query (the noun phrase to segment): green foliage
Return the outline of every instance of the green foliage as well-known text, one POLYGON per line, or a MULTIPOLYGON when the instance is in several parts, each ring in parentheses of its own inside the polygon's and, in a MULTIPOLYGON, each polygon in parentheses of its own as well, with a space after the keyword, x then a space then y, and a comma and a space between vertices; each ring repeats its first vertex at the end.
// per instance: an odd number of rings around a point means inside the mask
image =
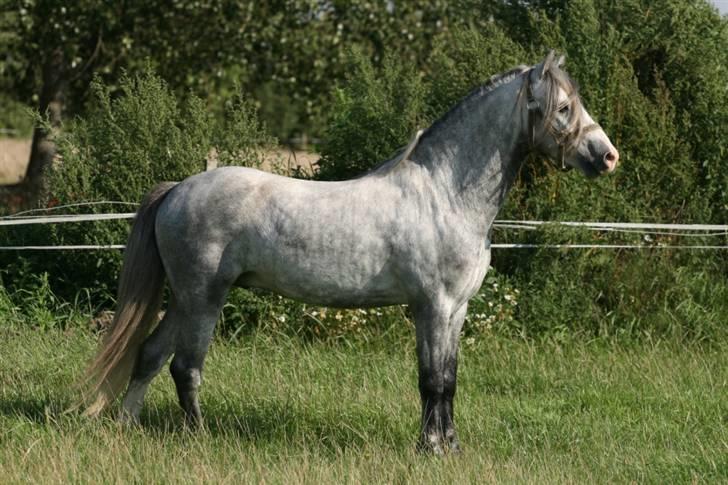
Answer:
POLYGON ((392 51, 385 55, 380 67, 360 50, 354 50, 351 55, 351 66, 344 85, 334 89, 334 102, 330 112, 327 131, 321 150, 319 178, 324 180, 349 178, 359 175, 394 155, 396 149, 408 143, 416 131, 425 127, 449 108, 471 89, 488 77, 512 66, 523 59, 523 51, 493 24, 487 24, 483 33, 472 29, 458 30, 441 36, 436 40, 425 78, 411 64, 403 63, 399 54, 392 51))
POLYGON ((11 271, 0 272, 0 314, 5 329, 11 329, 31 328, 38 330, 62 330, 82 326, 89 321, 90 316, 94 313, 89 292, 83 290, 76 294, 74 298, 70 300, 60 297, 53 292, 50 285, 48 273, 33 274, 26 270, 22 275, 22 281, 15 281, 17 289, 11 290, 4 284, 11 271))
MULTIPOLYGON (((48 177, 47 207, 63 206, 92 201, 110 201, 128 203, 120 211, 129 213, 151 187, 163 181, 178 181, 204 170, 206 160, 213 149, 222 164, 257 165, 262 161, 264 149, 274 144, 258 120, 252 104, 239 96, 227 104, 222 119, 213 118, 202 100, 192 95, 180 103, 163 81, 150 71, 134 77, 126 76, 120 80, 120 96, 112 96, 109 87, 99 81, 93 84, 93 97, 87 116, 70 121, 55 137, 61 159, 53 168, 48 177)), ((30 271, 34 273, 50 272, 54 289, 70 299, 82 288, 90 288, 109 298, 115 291, 120 252, 108 251, 88 251, 74 254, 58 253, 35 254, 28 257, 30 267, 19 267, 18 262, 9 255, 1 255, 9 266, 16 267, 19 273, 30 271)), ((128 221, 106 221, 102 222, 29 226, 0 232, 0 241, 8 245, 123 244, 128 234, 128 221)), ((64 212, 108 212, 118 206, 102 205, 87 207, 70 207, 64 212)))
POLYGON ((499 26, 493 23, 488 23, 476 30, 471 28, 453 30, 439 36, 436 41, 431 55, 428 61, 427 78, 429 90, 427 100, 427 108, 433 119, 442 115, 461 99, 469 91, 485 82, 492 76, 526 62, 528 56, 522 47, 509 38, 499 26))
POLYGON ((0 126, 0 137, 10 136, 13 137, 28 137, 31 135, 33 126, 33 119, 28 108, 23 104, 0 92, 0 126))
POLYGON ((495 333, 507 335, 522 336, 526 335, 520 328, 516 317, 521 296, 521 291, 514 286, 514 280, 507 275, 500 273, 494 268, 490 268, 479 291, 469 302, 468 313, 465 318, 466 323, 463 329, 466 344, 470 345, 480 340, 487 335, 495 333))
POLYGON ((63 161, 54 168, 49 179, 50 194, 60 205, 85 200, 112 200, 130 202, 138 202, 155 181, 179 180, 203 170, 206 157, 211 145, 213 124, 195 98, 180 105, 162 80, 150 73, 137 78, 123 78, 120 84, 121 96, 113 100, 105 86, 97 82, 92 85, 93 101, 87 116, 72 123, 56 138, 63 161))
MULTIPOLYGON (((438 37, 418 88, 405 103, 422 108, 425 120, 439 116, 473 88, 493 75, 528 59, 535 61, 551 46, 567 53, 567 69, 581 86, 584 102, 620 150, 622 163, 614 175, 589 182, 577 171, 565 174, 554 171, 546 160, 533 160, 524 169, 500 217, 511 219, 724 222, 726 184, 718 182, 726 174, 727 102, 724 79, 726 22, 703 4, 671 3, 667 12, 651 9, 648 2, 611 3, 607 9, 600 0, 580 0, 528 11, 525 20, 536 44, 520 44, 495 22, 478 30, 456 29, 438 37), (686 18, 689 26, 674 33, 674 18, 686 18), (610 18, 624 18, 627 28, 609 23, 610 18), (710 106, 710 115, 700 109, 710 106), (424 101, 417 95, 427 93, 424 101)), ((725 255, 716 252, 696 253, 655 250, 617 252, 545 249, 538 251, 495 251, 496 270, 472 302, 466 337, 492 331, 529 335, 623 335, 633 338, 660 335, 696 340, 719 338, 728 310, 725 303, 725 255), (708 286, 717 288, 713 296, 705 290, 708 286), (493 284, 506 289, 498 294, 493 284)), ((399 130, 406 118, 388 122, 386 94, 400 87, 386 65, 378 69, 358 58, 359 66, 347 83, 336 91, 341 101, 333 107, 322 173, 325 177, 341 168, 346 175, 367 170, 390 154, 393 143, 363 144, 361 140, 386 140, 386 127, 399 130), (349 160, 360 160, 353 168, 349 160)), ((574 242, 650 244, 638 238, 547 229, 539 233, 496 232, 497 241, 521 241, 542 244, 574 242)), ((676 244, 682 241, 660 236, 652 244, 676 244)), ((724 243, 725 238, 690 240, 694 243, 724 243)))
MULTIPOLYGON (((163 8, 145 2, 126 2, 125 16, 118 16, 114 6, 85 1, 73 6, 49 1, 4 3, 25 7, 1 18, 0 45, 15 53, 0 59, 0 88, 8 90, 8 99, 29 101, 41 78, 39 67, 28 68, 44 45, 61 44, 75 80, 69 96, 78 108, 92 71, 101 72, 103 81, 94 83, 88 114, 68 124, 58 139, 64 160, 51 175, 49 204, 111 198, 135 203, 153 183, 198 172, 213 146, 221 163, 255 163, 268 139, 255 115, 254 104, 283 136, 324 133, 320 179, 341 179, 361 174, 389 157, 474 87, 516 64, 537 62, 550 47, 567 54, 567 70, 578 82, 587 107, 620 150, 621 162, 615 174, 588 182, 576 171, 560 174, 545 160, 533 160, 525 166, 500 216, 509 219, 598 220, 725 223, 728 218, 728 92, 728 23, 706 1, 602 0, 550 0, 469 2, 308 2, 176 2, 163 8), (167 82, 148 75, 119 77, 121 67, 142 72, 148 58, 167 82), (91 27, 104 24, 114 27, 103 34, 104 50, 92 57, 99 32, 91 27), (78 73, 92 59, 89 69, 78 73)), ((669 335, 698 340, 716 338, 726 317, 725 300, 726 253, 649 250, 638 252, 546 251, 494 251, 496 269, 472 304, 468 339, 493 331, 521 335, 669 335)), ((355 312, 325 312, 267 296, 237 291, 225 311, 225 332, 234 333, 264 326, 279 332, 299 334, 313 328, 327 338, 356 333, 355 312)), ((84 285, 111 294, 119 256, 110 252, 77 255, 31 256, 27 267, 5 254, 1 262, 30 272, 50 271, 53 290, 69 299, 84 285)), ((114 243, 124 241, 127 224, 104 223, 0 231, 0 243, 114 243)), ((533 233, 495 232, 496 242, 644 242, 632 236, 597 235, 548 229, 533 233)), ((372 327, 387 331, 398 315, 395 308, 372 327)), ((657 237, 653 244, 679 243, 675 238, 657 237)), ((723 244, 726 238, 690 241, 723 244)))
POLYGON ((265 292, 233 288, 223 309, 222 317, 217 330, 224 338, 235 339, 243 336, 247 338, 256 333, 262 333, 267 335, 292 336, 310 341, 367 340, 385 335, 396 335, 399 339, 411 331, 412 325, 403 306, 366 309, 333 309, 308 305, 265 292))
POLYGON ((345 179, 358 175, 393 155, 396 149, 408 143, 416 131, 424 126, 425 91, 422 81, 411 65, 401 63, 393 54, 386 57, 380 70, 360 51, 353 51, 352 56, 352 68, 345 88, 336 88, 335 100, 325 142, 322 146, 319 177, 323 179, 345 179))
MULTIPOLYGON (((193 98, 201 117, 207 117, 209 123, 215 123, 211 141, 216 150, 220 165, 232 165, 259 166, 263 163, 265 156, 265 150, 274 147, 277 141, 268 134, 267 128, 258 118, 257 108, 253 102, 243 95, 243 91, 238 89, 237 93, 225 102, 222 119, 212 120, 209 113, 200 98, 193 98)), ((197 126, 204 127, 205 123, 198 123, 197 126)))
POLYGON ((610 250, 575 251, 542 249, 524 258, 527 262, 512 275, 511 284, 521 289, 521 296, 515 317, 523 335, 560 335, 567 339, 579 334, 589 338, 600 337, 634 339, 668 338, 683 342, 724 339, 726 335, 724 324, 728 309, 726 302, 727 292, 717 267, 710 265, 695 269, 694 265, 700 256, 687 257, 665 250, 627 250, 616 253, 610 250))
POLYGON ((268 1, 180 0, 164 3, 135 0, 120 3, 85 0, 71 3, 55 0, 0 0, 0 47, 6 47, 10 55, 0 58, 0 90, 8 88, 16 99, 29 104, 35 101, 34 96, 49 84, 44 74, 51 65, 61 81, 69 113, 79 113, 94 74, 102 76, 107 84, 116 85, 122 69, 138 72, 150 58, 158 73, 179 93, 192 90, 199 95, 217 100, 236 83, 241 83, 247 92, 255 94, 266 120, 278 135, 288 138, 295 134, 320 135, 332 83, 343 78, 348 68, 347 53, 352 47, 359 46, 378 64, 383 59, 385 50, 396 47, 400 56, 417 65, 426 58, 435 36, 450 26, 472 22, 473 18, 486 16, 496 2, 451 2, 440 0, 425 3, 412 1, 376 2, 361 0, 314 2, 307 0, 268 1))

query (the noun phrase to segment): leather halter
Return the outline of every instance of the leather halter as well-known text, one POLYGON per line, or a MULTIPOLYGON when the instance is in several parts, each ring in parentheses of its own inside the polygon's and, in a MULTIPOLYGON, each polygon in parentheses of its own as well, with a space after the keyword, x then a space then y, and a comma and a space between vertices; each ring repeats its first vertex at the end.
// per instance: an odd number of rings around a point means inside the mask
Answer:
MULTIPOLYGON (((529 151, 533 152, 537 146, 535 122, 536 113, 541 113, 541 117, 544 121, 546 117, 540 104, 534 97, 531 87, 531 81, 530 76, 532 69, 526 72, 525 88, 528 118, 528 131, 529 151)), ((560 131, 556 131, 551 124, 541 132, 548 130, 554 138, 559 149, 559 158, 561 162, 561 169, 568 172, 572 167, 565 165, 565 154, 570 151, 577 145, 576 140, 571 143, 567 143, 572 132, 560 131)), ((581 130, 580 137, 594 130, 601 129, 600 125, 596 123, 592 123, 581 130)), ((578 97, 578 93, 574 92, 569 97, 567 102, 571 102, 574 97, 578 97)))

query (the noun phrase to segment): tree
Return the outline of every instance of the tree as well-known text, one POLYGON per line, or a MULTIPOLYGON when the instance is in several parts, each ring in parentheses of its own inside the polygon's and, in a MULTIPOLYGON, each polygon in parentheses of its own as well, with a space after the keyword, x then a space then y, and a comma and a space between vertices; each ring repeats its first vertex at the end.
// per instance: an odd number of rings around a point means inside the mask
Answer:
MULTIPOLYGON (((409 63, 421 69, 437 35, 452 24, 469 23, 486 15, 499 3, 464 0, 454 3, 439 0, 434 2, 394 1, 389 2, 302 0, 205 0, 174 0, 169 2, 81 0, 72 3, 61 0, 0 0, 4 35, 0 39, 8 48, 5 59, 0 60, 0 86, 47 116, 51 126, 58 126, 63 117, 81 112, 88 95, 88 86, 94 75, 100 75, 103 81, 113 86, 123 70, 134 71, 149 60, 160 75, 178 92, 192 91, 204 97, 222 97, 233 92, 232 85, 240 85, 258 97, 260 107, 277 134, 286 137, 304 128, 320 134, 323 120, 322 108, 330 99, 332 85, 344 78, 348 65, 345 60, 350 47, 358 45, 379 64, 388 49, 396 50, 409 63)), ((44 130, 35 129, 27 178, 20 188, 35 197, 41 187, 42 172, 53 160, 55 149, 44 130)))
MULTIPOLYGON (((228 8, 224 8, 228 2, 218 1, 204 2, 176 1, 171 4, 133 0, 118 2, 91 0, 68 2, 61 0, 4 0, 0 5, 6 30, 3 40, 13 50, 3 59, 0 84, 28 104, 33 103, 54 128, 58 126, 64 116, 80 113, 87 96, 91 79, 96 75, 113 84, 123 70, 137 68, 150 58, 171 81, 174 86, 193 85, 229 61, 251 20, 250 7, 255 2, 237 2, 228 8)), ((34 130, 31 154, 26 178, 17 189, 33 201, 40 192, 43 172, 55 157, 55 146, 43 129, 38 127, 34 130)))

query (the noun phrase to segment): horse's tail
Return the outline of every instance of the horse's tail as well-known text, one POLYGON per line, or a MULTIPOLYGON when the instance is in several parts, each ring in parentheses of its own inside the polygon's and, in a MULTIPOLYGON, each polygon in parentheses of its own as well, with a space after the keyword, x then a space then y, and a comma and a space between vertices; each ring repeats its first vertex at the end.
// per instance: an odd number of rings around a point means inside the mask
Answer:
POLYGON ((162 183, 150 191, 142 202, 136 215, 126 248, 119 282, 116 311, 111 324, 95 357, 89 365, 83 383, 84 393, 83 404, 91 403, 83 413, 88 416, 97 416, 119 394, 130 377, 141 345, 158 319, 157 315, 161 306, 165 275, 155 237, 155 222, 158 208, 175 183, 162 183))

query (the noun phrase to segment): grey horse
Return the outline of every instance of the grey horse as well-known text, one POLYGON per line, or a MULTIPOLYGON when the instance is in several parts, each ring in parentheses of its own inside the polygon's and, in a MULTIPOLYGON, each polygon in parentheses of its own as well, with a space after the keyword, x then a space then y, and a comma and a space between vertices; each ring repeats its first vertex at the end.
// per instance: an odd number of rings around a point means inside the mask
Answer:
POLYGON ((242 167, 226 167, 192 176, 177 184, 162 184, 152 190, 141 204, 128 242, 118 292, 118 306, 111 327, 89 369, 88 416, 100 413, 128 385, 120 417, 136 421, 149 383, 173 354, 170 369, 187 422, 193 426, 202 422, 198 396, 203 364, 222 306, 231 287, 260 288, 311 304, 338 307, 366 307, 407 304, 415 321, 421 404, 420 447, 438 454, 459 449, 453 418, 459 337, 469 301, 481 285, 490 262, 488 232, 527 154, 537 152, 592 177, 614 170, 620 155, 605 134, 584 109, 574 84, 561 68, 563 60, 551 53, 536 67, 522 66, 492 78, 489 83, 474 90, 424 132, 420 132, 401 153, 359 178, 337 182, 297 180, 242 167), (168 310, 155 329, 166 276, 171 292, 168 310))

